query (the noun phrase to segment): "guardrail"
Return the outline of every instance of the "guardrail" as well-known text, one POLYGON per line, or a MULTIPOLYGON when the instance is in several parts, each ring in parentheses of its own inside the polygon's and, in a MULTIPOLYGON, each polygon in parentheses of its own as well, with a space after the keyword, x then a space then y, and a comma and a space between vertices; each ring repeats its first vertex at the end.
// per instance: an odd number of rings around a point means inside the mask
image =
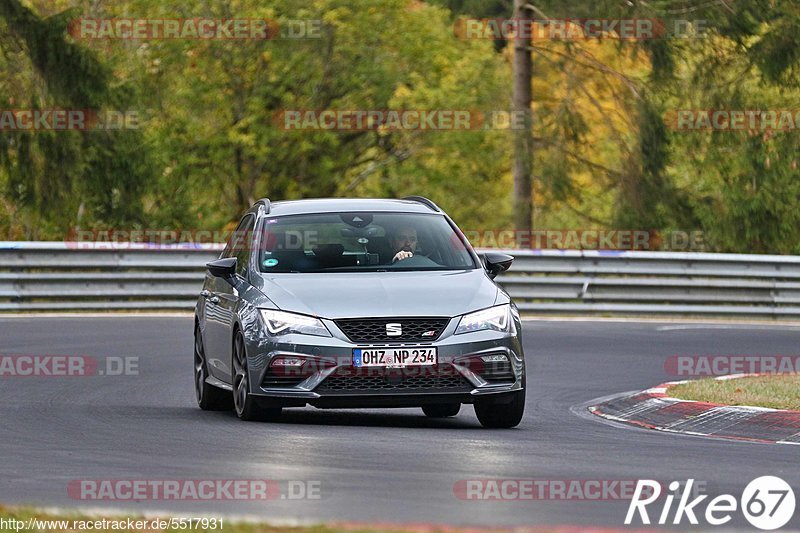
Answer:
MULTIPOLYGON (((516 258, 511 270, 497 278, 522 311, 531 314, 667 315, 752 316, 783 318, 800 316, 800 256, 651 252, 566 251, 550 250, 505 250, 516 258)), ((161 248, 110 246, 87 248, 72 243, 32 242, 0 242, 0 311, 113 310, 189 310, 193 308, 202 282, 205 263, 218 256, 220 246, 161 248)))

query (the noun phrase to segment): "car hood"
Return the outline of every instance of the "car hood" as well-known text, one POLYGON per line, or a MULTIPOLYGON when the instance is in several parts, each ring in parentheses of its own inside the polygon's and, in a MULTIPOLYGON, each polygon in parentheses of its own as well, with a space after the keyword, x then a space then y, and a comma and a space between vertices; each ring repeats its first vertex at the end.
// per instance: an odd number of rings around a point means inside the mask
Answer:
POLYGON ((293 273, 266 275, 262 274, 260 290, 281 309, 328 318, 395 316, 454 316, 493 305, 497 298, 498 288, 487 276, 482 269, 459 271, 326 273, 293 273))

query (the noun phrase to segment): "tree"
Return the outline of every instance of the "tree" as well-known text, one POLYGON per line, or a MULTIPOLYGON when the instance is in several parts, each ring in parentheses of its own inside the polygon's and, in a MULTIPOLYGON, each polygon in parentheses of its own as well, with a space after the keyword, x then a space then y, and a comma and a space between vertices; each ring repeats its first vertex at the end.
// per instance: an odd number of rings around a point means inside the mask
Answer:
MULTIPOLYGON (((80 222, 126 225, 141 222, 141 187, 149 175, 149 169, 140 138, 135 131, 4 131, 0 137, 0 183, 10 211, 5 226, 9 238, 40 238, 66 234, 69 228, 80 222)), ((5 81, 0 84, 0 99, 13 109, 89 109, 97 111, 122 104, 125 99, 124 87, 112 87, 110 70, 93 52, 71 41, 66 35, 67 22, 77 14, 75 10, 61 11, 46 17, 40 16, 17 0, 0 2, 1 48, 0 67, 5 81), (33 76, 19 74, 32 71, 33 76)))

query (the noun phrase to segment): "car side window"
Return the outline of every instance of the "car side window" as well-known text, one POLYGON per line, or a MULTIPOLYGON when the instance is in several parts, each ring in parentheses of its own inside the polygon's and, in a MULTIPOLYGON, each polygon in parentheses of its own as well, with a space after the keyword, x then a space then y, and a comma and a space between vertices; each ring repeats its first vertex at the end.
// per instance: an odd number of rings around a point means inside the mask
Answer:
POLYGON ((255 225, 255 216, 249 215, 242 221, 244 228, 240 223, 239 234, 236 238, 235 255, 237 258, 237 274, 246 279, 248 275, 250 263, 253 233, 255 225))
POLYGON ((221 258, 237 257, 237 274, 246 278, 248 271, 251 252, 251 245, 255 223, 255 217, 252 215, 246 215, 233 232, 226 246, 221 255, 221 258))

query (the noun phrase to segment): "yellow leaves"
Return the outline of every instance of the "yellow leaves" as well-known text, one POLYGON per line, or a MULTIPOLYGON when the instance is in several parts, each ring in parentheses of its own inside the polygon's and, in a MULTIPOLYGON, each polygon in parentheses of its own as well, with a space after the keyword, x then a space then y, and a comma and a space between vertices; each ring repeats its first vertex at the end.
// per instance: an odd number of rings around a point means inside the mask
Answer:
POLYGON ((399 84, 394 93, 394 98, 398 100, 403 101, 411 97, 414 93, 407 85, 403 84, 399 84))
POLYGON ((346 22, 347 19, 353 17, 353 12, 348 8, 342 7, 325 10, 322 16, 323 23, 335 26, 343 26, 346 22))
MULTIPOLYGON (((608 187, 609 175, 588 162, 619 172, 625 172, 621 167, 635 150, 638 134, 638 102, 634 90, 642 84, 651 68, 645 54, 636 54, 631 46, 616 39, 580 39, 567 40, 537 39, 531 40, 534 73, 532 84, 534 118, 533 135, 544 140, 533 168, 544 168, 549 164, 562 167, 576 197, 571 196, 565 200, 578 210, 599 219, 609 219, 613 209, 608 187)), ((537 224, 547 226, 574 223, 575 213, 556 198, 548 198, 548 190, 541 190, 538 197, 549 204, 537 212, 537 224)), ((514 52, 510 48, 505 52, 509 59, 514 52)), ((537 28, 533 35, 541 35, 542 28, 537 28)), ((553 176, 540 176, 545 182, 553 176)), ((586 220, 578 218, 578 223, 585 224, 586 220)))
POLYGON ((241 147, 253 148, 257 146, 257 138, 255 134, 251 132, 246 132, 239 128, 232 128, 227 131, 227 140, 233 145, 241 147))

